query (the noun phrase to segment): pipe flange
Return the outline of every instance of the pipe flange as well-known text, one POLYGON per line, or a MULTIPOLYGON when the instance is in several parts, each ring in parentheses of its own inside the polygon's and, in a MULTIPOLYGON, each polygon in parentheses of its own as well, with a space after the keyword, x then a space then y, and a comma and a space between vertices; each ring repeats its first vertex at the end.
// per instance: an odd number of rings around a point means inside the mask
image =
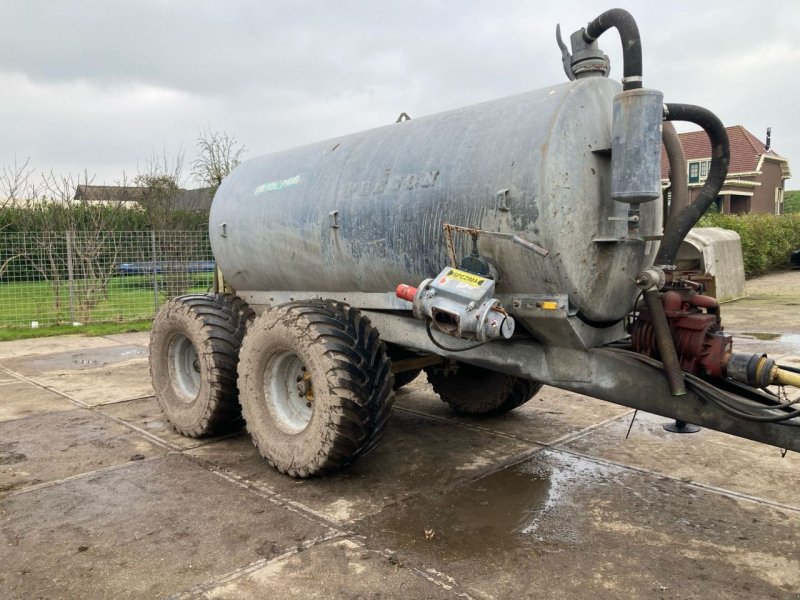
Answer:
POLYGON ((663 289, 666 284, 666 274, 660 267, 652 266, 642 271, 637 277, 635 281, 637 286, 644 291, 659 290, 663 289))

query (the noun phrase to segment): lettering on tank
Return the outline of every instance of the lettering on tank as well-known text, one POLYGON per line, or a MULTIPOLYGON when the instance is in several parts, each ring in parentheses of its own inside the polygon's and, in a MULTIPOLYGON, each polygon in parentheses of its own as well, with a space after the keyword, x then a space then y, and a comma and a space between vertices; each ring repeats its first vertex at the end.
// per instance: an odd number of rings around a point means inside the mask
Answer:
POLYGON ((292 177, 280 180, 272 181, 261 184, 254 190, 253 195, 259 195, 263 193, 281 190, 285 188, 299 184, 301 181, 301 177, 299 174, 292 177))
POLYGON ((343 188, 344 197, 376 195, 398 191, 433 187, 436 183, 439 174, 438 170, 411 174, 393 175, 390 169, 386 169, 380 179, 346 183, 343 188))

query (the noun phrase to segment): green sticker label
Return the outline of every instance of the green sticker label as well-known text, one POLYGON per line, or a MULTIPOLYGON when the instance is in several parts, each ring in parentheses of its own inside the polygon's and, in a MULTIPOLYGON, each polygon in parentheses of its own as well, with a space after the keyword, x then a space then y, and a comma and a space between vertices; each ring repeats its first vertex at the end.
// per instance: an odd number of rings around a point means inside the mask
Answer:
POLYGON ((299 184, 301 181, 301 177, 298 173, 298 175, 285 179, 268 182, 261 185, 256 188, 253 195, 257 195, 268 192, 277 191, 299 184))

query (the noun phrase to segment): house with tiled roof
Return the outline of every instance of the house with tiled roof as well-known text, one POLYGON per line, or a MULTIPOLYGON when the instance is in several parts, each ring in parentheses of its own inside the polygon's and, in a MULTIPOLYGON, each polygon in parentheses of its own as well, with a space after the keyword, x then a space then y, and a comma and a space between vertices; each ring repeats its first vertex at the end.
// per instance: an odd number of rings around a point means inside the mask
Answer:
MULTIPOLYGON (((726 128, 730 142, 731 159, 727 177, 716 201, 718 209, 727 214, 756 213, 782 214, 785 182, 791 175, 787 158, 781 156, 769 147, 769 129, 766 144, 740 125, 726 128)), ((711 146, 704 131, 696 131, 679 134, 686 161, 690 202, 694 201, 706 179, 711 159, 711 146)), ((661 170, 662 186, 669 187, 669 163, 662 147, 661 170)))

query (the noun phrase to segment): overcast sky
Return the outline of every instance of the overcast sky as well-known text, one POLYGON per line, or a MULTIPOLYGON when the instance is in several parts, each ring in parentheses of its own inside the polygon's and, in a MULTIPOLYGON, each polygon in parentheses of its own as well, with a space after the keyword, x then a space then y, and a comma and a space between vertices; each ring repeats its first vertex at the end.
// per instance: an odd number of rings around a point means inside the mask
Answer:
MULTIPOLYGON (((187 165, 193 160, 198 129, 208 127, 235 135, 247 148, 249 157, 390 123, 404 110, 412 118, 565 81, 553 32, 559 21, 566 35, 614 4, 573 0, 556 2, 518 1, 295 1, 103 0, 71 1, 0 0, 0 164, 28 158, 41 170, 95 172, 97 184, 133 175, 154 150, 173 156, 183 148, 187 165)), ((700 104, 717 113, 726 125, 742 124, 762 140, 767 126, 773 127, 773 148, 788 158, 796 173, 800 168, 800 1, 731 1, 721 3, 629 1, 621 5, 637 17, 643 41, 645 86, 663 90, 666 101, 700 104)), ((621 78, 620 41, 612 30, 599 43, 612 60, 612 78, 621 78)), ((787 187, 800 189, 797 176, 787 187)))

